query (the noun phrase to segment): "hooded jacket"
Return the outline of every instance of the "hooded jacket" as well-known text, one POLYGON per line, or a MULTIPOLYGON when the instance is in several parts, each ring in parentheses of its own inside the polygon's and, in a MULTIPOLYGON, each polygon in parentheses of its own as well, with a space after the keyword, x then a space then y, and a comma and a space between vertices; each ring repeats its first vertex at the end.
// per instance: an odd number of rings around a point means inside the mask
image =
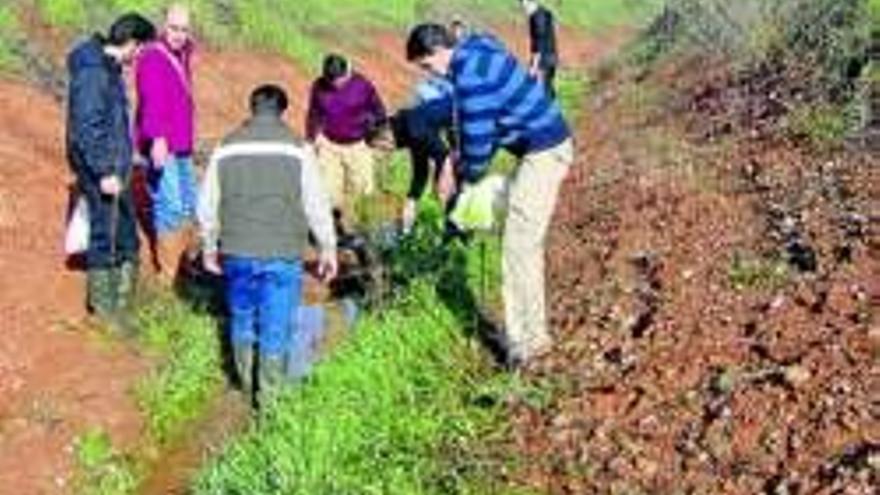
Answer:
POLYGON ((67 127, 67 150, 71 168, 79 179, 95 182, 108 175, 116 175, 124 179, 129 177, 132 164, 132 145, 128 103, 121 65, 105 54, 102 39, 97 35, 77 45, 68 56, 69 81, 67 127))

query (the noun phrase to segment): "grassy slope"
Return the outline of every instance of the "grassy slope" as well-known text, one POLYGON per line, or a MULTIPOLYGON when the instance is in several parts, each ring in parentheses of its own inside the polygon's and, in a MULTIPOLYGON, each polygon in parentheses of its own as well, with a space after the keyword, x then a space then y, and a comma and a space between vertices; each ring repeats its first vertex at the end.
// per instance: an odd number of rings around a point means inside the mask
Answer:
MULTIPOLYGON (((420 0, 356 0, 329 2, 325 0, 302 0, 295 2, 272 0, 225 1, 211 0, 189 0, 199 28, 209 40, 218 45, 239 45, 267 47, 292 57, 312 69, 316 68, 323 54, 323 40, 344 38, 366 29, 401 29, 425 19, 448 20, 455 16, 480 24, 510 20, 522 15, 516 3, 510 0, 454 0, 432 5, 420 0)), ((157 18, 168 0, 36 0, 43 15, 50 23, 76 29, 93 29, 103 27, 118 13, 129 10, 137 10, 157 18)), ((585 28, 595 28, 647 13, 662 0, 547 1, 566 25, 585 28)))
POLYGON ((330 360, 319 367, 308 383, 284 396, 248 435, 228 447, 222 457, 208 466, 201 476, 195 493, 284 493, 288 494, 335 493, 442 493, 470 491, 465 484, 481 478, 471 462, 471 445, 497 420, 498 408, 473 406, 486 375, 480 368, 481 359, 458 334, 456 320, 447 309, 434 303, 436 295, 428 285, 418 285, 402 300, 381 315, 372 315, 359 324, 356 335, 330 360))

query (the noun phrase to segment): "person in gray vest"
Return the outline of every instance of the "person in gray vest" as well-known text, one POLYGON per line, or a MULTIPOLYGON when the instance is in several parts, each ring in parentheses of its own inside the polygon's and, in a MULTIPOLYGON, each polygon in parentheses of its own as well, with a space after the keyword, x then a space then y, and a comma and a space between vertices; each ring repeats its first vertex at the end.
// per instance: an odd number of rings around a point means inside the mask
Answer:
POLYGON ((281 118, 289 103, 285 92, 275 85, 264 85, 254 90, 250 98, 251 116, 242 126, 226 137, 212 156, 203 181, 198 210, 203 246, 203 260, 206 271, 224 275, 233 358, 243 391, 261 406, 274 395, 284 375, 286 353, 291 336, 295 337, 297 329, 292 327, 302 294, 302 259, 309 242, 309 230, 313 233, 319 248, 318 276, 327 282, 335 277, 337 270, 336 241, 329 197, 321 182, 320 174, 312 148, 296 137, 281 118))

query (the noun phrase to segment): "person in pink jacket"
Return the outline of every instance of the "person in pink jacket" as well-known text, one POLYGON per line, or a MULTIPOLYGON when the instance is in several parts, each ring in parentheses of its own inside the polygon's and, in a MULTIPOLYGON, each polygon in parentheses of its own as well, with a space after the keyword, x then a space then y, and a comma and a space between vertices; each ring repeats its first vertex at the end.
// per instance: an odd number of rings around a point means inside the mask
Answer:
POLYGON ((162 35, 142 51, 136 66, 136 81, 138 105, 136 115, 136 139, 139 150, 148 160, 147 182, 152 202, 151 216, 152 224, 151 232, 155 237, 155 256, 160 282, 170 286, 176 278, 180 259, 192 245, 197 202, 196 197, 197 186, 193 163, 195 116, 191 67, 194 45, 191 34, 190 11, 181 5, 173 5, 168 10, 162 35))

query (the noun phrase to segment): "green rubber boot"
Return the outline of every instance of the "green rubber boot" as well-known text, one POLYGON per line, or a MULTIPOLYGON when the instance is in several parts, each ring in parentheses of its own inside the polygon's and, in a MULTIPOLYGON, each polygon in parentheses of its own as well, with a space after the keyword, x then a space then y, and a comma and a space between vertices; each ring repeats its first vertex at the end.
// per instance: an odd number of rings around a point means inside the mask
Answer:
POLYGON ((257 404, 259 408, 264 408, 275 400, 284 382, 285 360, 283 356, 268 356, 260 355, 259 359, 257 404))
POLYGON ((111 319, 115 312, 116 306, 116 300, 114 286, 114 275, 113 270, 106 268, 90 268, 87 273, 87 305, 92 314, 105 321, 111 319))
POLYGON ((139 265, 137 261, 125 261, 118 267, 113 270, 115 282, 116 302, 115 310, 116 330, 121 336, 128 338, 136 336, 139 332, 134 310, 134 302, 138 281, 138 273, 139 265))
POLYGON ((232 350, 235 369, 240 389, 249 399, 251 403, 254 390, 253 384, 254 366, 254 349, 252 344, 245 344, 243 345, 234 345, 232 350))

